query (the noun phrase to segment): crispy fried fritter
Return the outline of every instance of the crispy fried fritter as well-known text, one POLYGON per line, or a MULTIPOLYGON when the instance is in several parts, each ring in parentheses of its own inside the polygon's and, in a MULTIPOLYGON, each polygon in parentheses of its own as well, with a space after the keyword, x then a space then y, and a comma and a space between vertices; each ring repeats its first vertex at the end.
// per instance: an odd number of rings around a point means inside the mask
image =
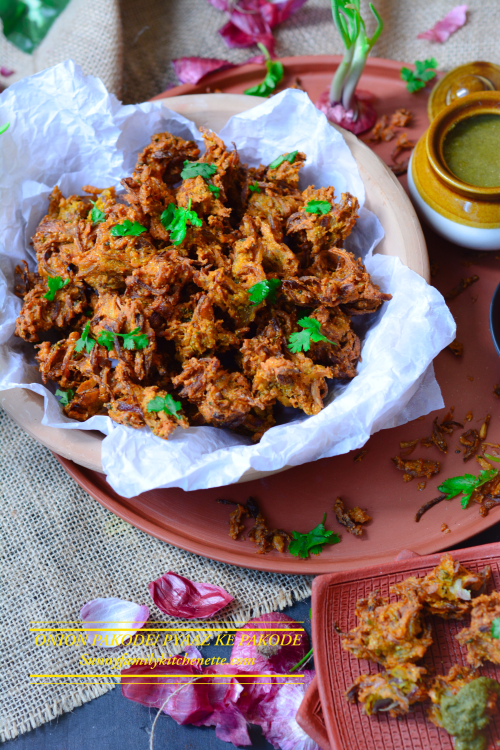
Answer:
POLYGON ((402 582, 391 587, 391 592, 396 594, 405 596, 411 591, 417 596, 427 612, 448 619, 462 619, 470 612, 473 605, 473 598, 484 592, 491 577, 491 570, 488 565, 479 573, 472 572, 454 560, 449 553, 445 553, 437 566, 423 578, 410 577, 402 582))
POLYGON ((431 626, 422 619, 423 606, 411 589, 403 600, 390 603, 388 599, 380 597, 377 591, 372 592, 368 597, 357 602, 356 614, 360 621, 356 627, 343 637, 341 646, 357 658, 370 660, 389 668, 418 660, 423 657, 427 649, 432 643, 431 626))
POLYGON ((429 479, 440 471, 440 463, 436 461, 424 460, 425 459, 404 460, 397 456, 392 459, 397 469, 404 471, 403 479, 406 483, 417 477, 425 477, 429 479))
POLYGON ((352 509, 346 509, 341 498, 337 497, 334 504, 334 511, 338 521, 341 525, 345 526, 348 532, 356 536, 361 536, 364 530, 361 525, 372 520, 370 516, 367 513, 357 506, 352 509))
POLYGON ((474 667, 481 666, 484 659, 500 665, 500 639, 492 636, 492 629, 493 621, 500 618, 500 592, 495 591, 488 595, 484 594, 476 598, 472 604, 470 626, 465 628, 456 635, 458 642, 467 648, 467 660, 474 667))
POLYGON ((361 702, 365 714, 370 715, 381 712, 388 712, 390 716, 395 718, 407 714, 412 704, 425 701, 427 697, 427 691, 423 677, 426 673, 426 669, 410 663, 396 666, 387 671, 372 675, 359 675, 346 693, 347 700, 352 703, 361 702))
POLYGON ((474 669, 465 666, 457 665, 453 665, 450 669, 447 675, 437 675, 434 679, 431 686, 428 691, 428 696, 432 702, 432 706, 427 709, 427 715, 431 722, 439 727, 443 727, 440 706, 443 696, 448 695, 455 695, 465 685, 473 680, 478 676, 474 669))
POLYGON ((341 247, 357 221, 358 201, 347 192, 336 202, 333 188, 299 190, 299 172, 307 157, 301 152, 286 153, 276 166, 248 167, 215 133, 201 128, 206 148, 202 156, 196 144, 168 133, 156 133, 139 155, 133 174, 121 180, 126 194, 118 197, 113 187, 82 186, 83 195, 64 197, 57 186, 51 194, 47 213, 32 237, 38 268, 19 267, 15 293, 24 300, 16 325, 16 334, 30 343, 42 340, 36 357, 44 383, 51 381, 66 392, 64 411, 69 417, 83 422, 96 414, 108 414, 115 422, 137 428, 149 426, 155 435, 166 439, 178 426, 205 425, 234 429, 255 440, 274 425, 279 402, 313 416, 323 408, 328 389, 326 378, 349 379, 356 376, 361 344, 351 325, 351 316, 374 311, 389 297, 373 284, 362 262, 341 247), (328 341, 312 342, 307 355, 290 351, 290 335, 296 332, 307 305, 328 341), (215 173, 180 177, 186 162, 214 165, 215 173), (280 282, 269 296, 253 303, 251 288, 268 281, 280 282), (310 200, 328 200, 332 209, 325 215, 310 214, 304 209, 310 200), (179 399, 174 412, 165 399, 179 399))

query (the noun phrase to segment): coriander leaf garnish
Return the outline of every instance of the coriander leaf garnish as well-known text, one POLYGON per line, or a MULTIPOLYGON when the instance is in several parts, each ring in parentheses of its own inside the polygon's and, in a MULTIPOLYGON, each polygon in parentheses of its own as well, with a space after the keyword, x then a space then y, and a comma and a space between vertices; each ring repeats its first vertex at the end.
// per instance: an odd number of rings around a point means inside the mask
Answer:
POLYGON ((249 190, 253 193, 261 193, 261 189, 257 181, 255 181, 255 182, 249 185, 249 190))
POLYGON ((90 200, 93 206, 90 212, 90 217, 93 224, 101 223, 105 221, 106 217, 105 212, 96 207, 97 201, 90 200))
POLYGON ((288 161, 289 163, 293 164, 295 158, 298 152, 298 149, 287 154, 279 156, 274 161, 269 164, 268 169, 275 169, 279 167, 284 161, 288 161))
POLYGON ((147 231, 147 228, 143 226, 139 223, 135 221, 132 223, 128 218, 120 224, 115 225, 110 231, 110 234, 115 237, 132 236, 138 236, 143 233, 147 231))
POLYGON ((323 341, 328 342, 336 346, 338 344, 330 340, 320 332, 320 323, 317 319, 310 317, 306 317, 299 320, 298 323, 305 330, 291 334, 289 341, 290 346, 289 346, 291 353, 297 353, 301 351, 309 351, 311 342, 316 342, 323 341))
POLYGON ((330 211, 332 207, 330 203, 331 202, 319 200, 311 200, 306 204, 305 208, 305 212, 315 214, 321 214, 325 215, 330 211))
POLYGON ((176 413, 181 410, 182 406, 181 402, 177 401, 168 393, 165 397, 157 396, 148 403, 147 408, 147 412, 158 412, 163 411, 168 414, 179 419, 182 417, 176 413))
POLYGON ((47 283, 49 288, 48 292, 43 295, 45 299, 49 301, 53 301, 55 297, 56 292, 64 287, 70 283, 70 279, 66 279, 63 281, 61 277, 57 275, 58 276, 53 277, 47 276, 47 283))
POLYGON ((85 347, 88 354, 90 352, 95 344, 95 341, 90 338, 89 329, 90 325, 88 321, 84 327, 84 328, 80 337, 77 341, 75 347, 75 352, 81 352, 85 347))
POLYGON ((259 304, 267 298, 271 304, 275 304, 277 291, 281 284, 281 280, 274 278, 258 282, 248 289, 249 299, 255 305, 259 304))
POLYGON ((496 618, 492 620, 491 635, 493 638, 500 639, 500 618, 496 618))
POLYGON ((326 512, 322 522, 310 532, 303 534, 296 532, 292 532, 292 539, 289 544, 288 551, 294 556, 306 559, 312 554, 317 555, 321 553, 326 544, 335 544, 341 541, 338 534, 332 531, 326 530, 324 525, 326 518, 326 512))
POLYGON ((10 125, 10 121, 0 128, 0 135, 7 131, 10 125))
POLYGON ((59 400, 60 404, 63 406, 67 406, 74 396, 73 390, 69 389, 66 392, 59 389, 56 389, 55 395, 59 400))
POLYGON ((438 64, 435 58, 431 58, 423 61, 415 61, 415 71, 411 71, 408 67, 403 67, 400 72, 401 79, 407 83, 406 87, 408 91, 412 93, 424 88, 427 82, 436 76, 436 69, 438 64))
POLYGON ((265 97, 269 96, 275 89, 278 84, 282 81, 284 73, 284 68, 282 63, 278 61, 272 61, 268 50, 263 44, 259 43, 257 45, 261 51, 265 58, 267 73, 263 81, 259 84, 245 90, 244 94, 265 97))
POLYGON ((451 499, 463 493, 464 496, 461 501, 462 508, 466 509, 471 496, 474 490, 480 487, 491 480, 498 475, 498 470, 494 469, 480 471, 479 477, 469 474, 461 476, 450 478, 444 481, 437 489, 446 495, 447 500, 451 499))
POLYGON ((189 199, 188 209, 177 207, 173 204, 169 204, 165 210, 161 215, 160 220, 165 229, 170 232, 170 241, 175 245, 181 244, 186 235, 188 222, 193 225, 198 227, 202 226, 202 220, 197 216, 196 212, 191 210, 191 199, 189 199))
POLYGON ((215 196, 217 199, 219 196, 221 188, 212 184, 208 184, 207 186, 210 192, 212 192, 215 196))
POLYGON ((213 176, 217 172, 217 168, 215 164, 204 162, 191 162, 185 159, 184 163, 184 167, 181 173, 181 177, 183 180, 192 178, 199 176, 206 180, 213 176))
POLYGON ((140 350, 145 348, 149 342, 148 336, 145 334, 139 333, 140 329, 136 327, 133 331, 123 334, 114 332, 107 330, 102 330, 99 335, 97 340, 99 344, 105 346, 110 352, 114 346, 114 336, 120 336, 123 340, 123 345, 126 350, 140 350))

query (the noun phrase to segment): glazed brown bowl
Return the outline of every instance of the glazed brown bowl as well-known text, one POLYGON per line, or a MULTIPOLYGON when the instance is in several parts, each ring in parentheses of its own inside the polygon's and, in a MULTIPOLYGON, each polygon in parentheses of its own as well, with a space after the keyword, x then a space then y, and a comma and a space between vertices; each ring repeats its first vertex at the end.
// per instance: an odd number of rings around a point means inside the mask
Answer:
MULTIPOLYGON (((408 181, 410 194, 419 213, 437 233, 458 245, 479 250, 500 250, 500 184, 492 187, 482 187, 469 184, 458 178, 449 168, 445 160, 443 150, 446 137, 457 124, 475 115, 494 114, 500 118, 500 91, 488 91, 471 94, 457 99, 435 117, 426 133, 419 140, 412 155, 408 171, 408 181)), ((499 155, 492 154, 492 158, 499 158, 499 155)))

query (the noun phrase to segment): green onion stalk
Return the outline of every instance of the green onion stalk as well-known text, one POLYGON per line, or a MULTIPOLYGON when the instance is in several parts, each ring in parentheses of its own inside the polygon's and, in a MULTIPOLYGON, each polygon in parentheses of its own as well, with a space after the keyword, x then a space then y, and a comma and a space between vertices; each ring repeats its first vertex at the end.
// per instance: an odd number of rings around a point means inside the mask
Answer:
POLYGON ((376 30, 372 36, 368 38, 364 21, 360 11, 360 0, 331 0, 333 21, 345 47, 344 56, 334 76, 329 91, 325 91, 317 102, 318 108, 326 114, 329 119, 356 134, 361 133, 373 127, 377 116, 375 111, 368 100, 371 96, 356 90, 360 78, 363 72, 369 53, 383 31, 383 21, 372 3, 368 5, 377 22, 376 30))

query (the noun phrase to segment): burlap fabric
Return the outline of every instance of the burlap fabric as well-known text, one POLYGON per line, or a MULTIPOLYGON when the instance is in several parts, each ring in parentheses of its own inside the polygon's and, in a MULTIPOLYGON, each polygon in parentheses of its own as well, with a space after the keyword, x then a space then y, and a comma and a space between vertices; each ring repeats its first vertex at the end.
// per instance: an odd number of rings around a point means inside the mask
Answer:
POLYGON ((0 65, 14 71, 13 75, 6 77, 0 76, 0 85, 7 86, 19 80, 70 58, 82 66, 85 73, 100 77, 110 92, 120 96, 122 80, 122 30, 118 0, 72 0, 56 20, 43 40, 31 55, 17 48, 0 33, 0 65))
MULTIPOLYGON (((4 600, 1 653, 3 679, 0 700, 2 719, 0 735, 4 740, 37 726, 109 690, 112 686, 30 686, 29 674, 75 674, 82 671, 78 664, 82 648, 36 648, 29 628, 31 620, 77 620, 82 603, 96 597, 115 596, 148 604, 147 583, 170 568, 195 580, 205 580, 224 586, 236 599, 224 621, 244 621, 258 612, 273 611, 309 595, 311 578, 266 574, 227 566, 188 554, 151 538, 115 518, 95 502, 68 477, 49 452, 27 436, 3 414, 0 418, 0 481, 5 498, 0 511, 2 527, 5 531, 3 575, 4 600)), ((256 50, 228 50, 217 33, 225 18, 204 0, 121 0, 125 54, 123 98, 126 103, 147 100, 176 82, 170 63, 171 58, 194 55, 221 57, 241 63, 256 50)), ((377 0, 376 4, 385 21, 385 32, 373 51, 377 56, 409 61, 435 55, 442 70, 476 58, 500 63, 500 3, 496 0, 469 0, 469 23, 442 46, 415 39, 451 9, 453 0, 377 0)), ((47 50, 46 66, 71 55, 89 72, 100 75, 111 90, 119 90, 120 39, 116 27, 117 12, 114 0, 73 0, 71 6, 84 5, 89 18, 86 32, 69 24, 68 33, 85 38, 86 57, 78 57, 68 39, 62 58, 47 50), (102 14, 96 24, 94 11, 102 14)), ((275 31, 279 56, 337 53, 342 51, 330 19, 330 0, 310 0, 299 12, 275 31)), ((13 53, 0 43, 0 63, 16 68, 13 53)), ((152 605, 152 619, 169 621, 152 605)), ((144 655, 146 649, 128 649, 135 655, 144 655)), ((64 19, 64 12, 49 35, 64 19)))
MULTIPOLYGON (((224 58, 236 63, 243 62, 256 52, 256 48, 244 49, 228 49, 217 32, 226 20, 224 14, 212 7, 206 0, 120 0, 124 31, 124 77, 123 96, 125 102, 135 102, 147 99, 165 90, 169 85, 178 83, 169 61, 182 56, 198 56, 224 58)), ((410 62, 434 55, 438 60, 440 69, 445 70, 468 61, 482 59, 500 64, 500 0, 468 0, 468 23, 443 45, 417 39, 417 35, 431 27, 460 0, 373 0, 383 18, 385 23, 384 32, 371 53, 375 56, 410 62)), ((274 31, 277 42, 276 51, 279 56, 333 54, 342 53, 341 43, 331 20, 330 0, 309 0, 300 10, 274 31)), ((362 0, 365 17, 369 17, 368 0, 362 0)))

